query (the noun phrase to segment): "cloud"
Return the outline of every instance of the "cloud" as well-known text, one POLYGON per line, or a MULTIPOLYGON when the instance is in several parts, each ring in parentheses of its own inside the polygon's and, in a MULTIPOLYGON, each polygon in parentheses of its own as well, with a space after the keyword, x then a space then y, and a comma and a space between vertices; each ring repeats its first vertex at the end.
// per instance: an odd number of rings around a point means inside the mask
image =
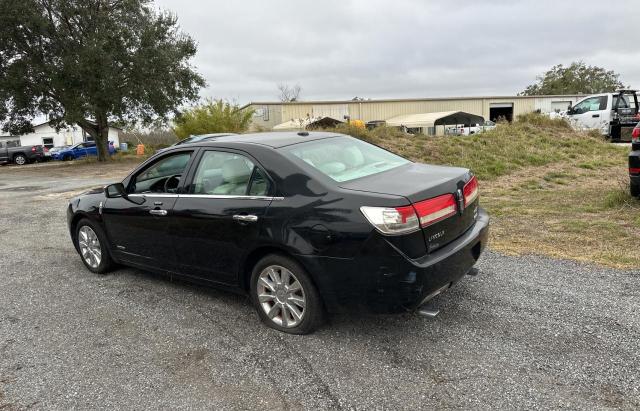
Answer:
POLYGON ((639 49, 635 46, 636 28, 633 10, 637 6, 633 0, 617 0, 615 7, 601 1, 493 0, 424 1, 420 0, 327 0, 322 2, 307 0, 246 0, 242 1, 158 0, 155 5, 177 14, 181 28, 199 42, 199 51, 194 63, 209 83, 202 96, 234 99, 240 102, 277 99, 276 83, 301 84, 304 99, 348 99, 355 96, 377 98, 516 94, 534 81, 536 76, 554 65, 580 60, 618 72, 626 84, 640 86, 639 49))

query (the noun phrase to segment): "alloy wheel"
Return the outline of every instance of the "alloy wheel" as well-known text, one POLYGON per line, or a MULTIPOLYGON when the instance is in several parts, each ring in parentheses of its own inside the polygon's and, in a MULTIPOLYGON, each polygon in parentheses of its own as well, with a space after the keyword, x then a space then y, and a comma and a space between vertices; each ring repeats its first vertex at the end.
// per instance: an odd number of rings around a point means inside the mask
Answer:
POLYGON ((15 157, 15 163, 18 165, 24 165, 26 162, 26 160, 24 156, 23 156, 20 155, 15 157))
POLYGON ((81 253, 84 260, 90 267, 95 269, 99 266, 102 259, 101 246, 98 237, 92 228, 86 225, 81 227, 78 233, 78 242, 81 253))
POLYGON ((258 300, 262 308, 270 320, 281 327, 290 328, 294 327, 300 324, 303 319, 305 314, 306 302, 305 294, 301 284, 296 277, 291 271, 284 267, 276 265, 271 265, 262 270, 258 278, 257 290, 258 300))

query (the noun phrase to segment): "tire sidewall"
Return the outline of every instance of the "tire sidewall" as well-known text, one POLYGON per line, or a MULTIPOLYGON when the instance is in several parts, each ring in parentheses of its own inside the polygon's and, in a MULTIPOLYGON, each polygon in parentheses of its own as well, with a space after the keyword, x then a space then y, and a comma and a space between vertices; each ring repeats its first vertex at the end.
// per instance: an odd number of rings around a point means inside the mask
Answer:
POLYGON ((310 276, 299 263, 288 257, 277 254, 271 254, 262 258, 253 268, 250 283, 250 294, 251 300, 261 319, 268 326, 279 331, 292 334, 307 334, 314 331, 321 323, 324 315, 324 308, 318 292, 310 276), (295 327, 289 328, 280 326, 272 321, 264 311, 257 297, 257 283, 261 272, 270 265, 278 265, 286 268, 292 272, 300 283, 305 294, 306 304, 304 317, 301 323, 295 327))
POLYGON ((111 270, 113 264, 108 246, 108 242, 104 233, 100 226, 96 223, 86 218, 84 218, 78 222, 75 231, 75 240, 77 249, 81 259, 86 268, 95 273, 99 274, 103 274, 111 270), (101 263, 95 268, 90 266, 85 260, 81 253, 79 243, 79 230, 85 226, 90 227, 96 234, 100 243, 101 251, 101 263))

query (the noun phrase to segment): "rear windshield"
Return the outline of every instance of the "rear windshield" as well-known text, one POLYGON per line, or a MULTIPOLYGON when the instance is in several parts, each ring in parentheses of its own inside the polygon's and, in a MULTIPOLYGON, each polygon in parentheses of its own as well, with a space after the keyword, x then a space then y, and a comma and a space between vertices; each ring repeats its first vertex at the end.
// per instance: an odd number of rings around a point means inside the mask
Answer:
POLYGON ((337 182, 344 182, 386 171, 408 163, 410 161, 376 146, 351 137, 344 136, 313 141, 293 145, 283 148, 285 152, 302 160, 307 164, 321 172, 337 182))

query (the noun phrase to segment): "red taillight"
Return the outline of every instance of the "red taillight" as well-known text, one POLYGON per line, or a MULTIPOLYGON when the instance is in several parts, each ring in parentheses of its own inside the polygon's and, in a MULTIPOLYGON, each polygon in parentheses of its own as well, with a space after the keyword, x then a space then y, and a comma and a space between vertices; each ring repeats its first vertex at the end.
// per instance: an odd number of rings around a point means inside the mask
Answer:
POLYGON ((632 134, 632 142, 635 143, 640 143, 640 127, 637 127, 633 129, 632 134))
POLYGON ((32 146, 31 150, 32 152, 36 152, 37 150, 36 146, 32 146))
POLYGON ((629 174, 640 174, 640 168, 631 168, 630 166, 629 170, 629 174))
POLYGON ((463 189, 463 194, 465 201, 465 208, 474 201, 475 201, 479 194, 477 177, 473 176, 466 184, 463 189))
POLYGON ((421 201, 414 204, 415 209, 417 213, 422 227, 426 227, 427 226, 456 214, 456 202, 454 196, 451 194, 446 194, 430 199, 421 201))

